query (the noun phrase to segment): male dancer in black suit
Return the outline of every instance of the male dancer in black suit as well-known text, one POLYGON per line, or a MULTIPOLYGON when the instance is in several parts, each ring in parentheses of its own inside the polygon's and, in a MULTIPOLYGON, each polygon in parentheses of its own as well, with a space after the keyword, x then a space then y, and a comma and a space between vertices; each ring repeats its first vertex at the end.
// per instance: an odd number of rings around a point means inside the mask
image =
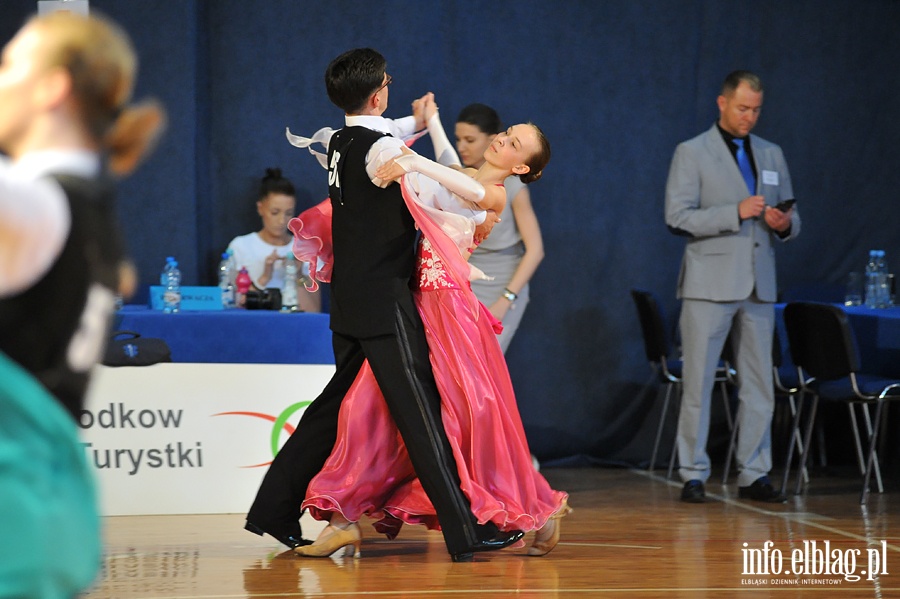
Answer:
POLYGON ((334 134, 328 146, 329 188, 333 211, 332 221, 334 262, 331 285, 331 324, 336 372, 319 397, 306 410, 296 430, 277 455, 265 477, 247 517, 246 529, 261 535, 264 531, 291 547, 310 543, 300 537, 301 504, 311 479, 321 470, 334 445, 341 401, 367 358, 405 444, 414 468, 438 514, 447 548, 454 561, 471 561, 473 552, 504 548, 522 537, 521 531, 499 532, 493 524, 478 525, 460 485, 456 464, 443 427, 438 391, 433 378, 424 328, 412 299, 410 281, 414 268, 415 227, 398 187, 373 177, 380 165, 400 154, 403 141, 391 133, 411 133, 426 126, 422 117, 389 121, 381 116, 387 107, 391 77, 385 73, 386 60, 378 52, 367 48, 348 51, 334 59, 326 70, 326 87, 330 100, 345 112, 345 127, 334 134))

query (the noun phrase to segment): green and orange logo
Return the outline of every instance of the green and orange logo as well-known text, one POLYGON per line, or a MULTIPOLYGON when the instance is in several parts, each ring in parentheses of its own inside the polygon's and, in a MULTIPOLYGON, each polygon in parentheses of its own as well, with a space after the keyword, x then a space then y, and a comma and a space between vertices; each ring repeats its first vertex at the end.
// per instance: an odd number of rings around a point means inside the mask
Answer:
MULTIPOLYGON (((313 402, 308 400, 295 403, 284 410, 277 417, 272 415, 257 412, 243 411, 237 411, 223 412, 212 415, 215 416, 222 416, 226 415, 239 416, 245 416, 263 419, 273 423, 272 430, 270 434, 270 446, 273 458, 279 451, 282 432, 286 432, 289 436, 294 433, 295 427, 287 422, 299 410, 304 409, 313 402)), ((241 468, 255 468, 269 466, 272 462, 270 461, 254 465, 244 466, 241 468)))

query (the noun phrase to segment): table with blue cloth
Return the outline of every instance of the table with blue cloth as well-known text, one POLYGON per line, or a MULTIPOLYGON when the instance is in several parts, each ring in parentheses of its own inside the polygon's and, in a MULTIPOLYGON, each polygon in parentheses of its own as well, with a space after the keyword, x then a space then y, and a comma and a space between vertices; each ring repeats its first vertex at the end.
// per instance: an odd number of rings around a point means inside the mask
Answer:
POLYGON ((137 332, 143 337, 162 338, 171 349, 173 362, 184 363, 316 364, 334 364, 328 313, 283 313, 278 311, 237 309, 214 311, 185 311, 169 314, 142 306, 127 305, 116 313, 113 330, 127 330, 137 332))
POLYGON ((852 307, 843 307, 854 331, 860 355, 861 367, 865 371, 893 378, 900 378, 900 307, 877 309, 867 308, 862 305, 852 307))
POLYGON ((283 313, 265 310, 184 311, 168 314, 142 306, 126 306, 115 314, 114 330, 131 330, 146 338, 162 338, 169 346, 174 363, 158 363, 147 366, 97 366, 79 421, 85 454, 99 483, 102 515, 237 513, 244 511, 252 502, 268 463, 293 431, 304 410, 319 395, 335 371, 328 313, 283 313), (190 489, 190 493, 171 489, 190 489))

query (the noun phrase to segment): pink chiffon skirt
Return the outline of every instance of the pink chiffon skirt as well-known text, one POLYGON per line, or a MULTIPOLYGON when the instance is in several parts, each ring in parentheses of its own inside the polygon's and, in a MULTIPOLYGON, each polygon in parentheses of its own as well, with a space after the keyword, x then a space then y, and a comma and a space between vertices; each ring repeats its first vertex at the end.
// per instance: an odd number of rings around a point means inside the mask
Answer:
MULTIPOLYGON (((416 303, 426 330, 435 379, 442 399, 443 424, 457 463, 462 490, 471 503, 472 511, 481 524, 492 520, 501 530, 537 530, 566 503, 567 493, 554 490, 534 468, 504 357, 496 337, 493 317, 481 303, 471 303, 471 290, 431 284, 423 278, 422 290, 416 294, 416 303)), ((377 520, 375 528, 393 538, 403 523, 423 524, 432 529, 440 529, 434 509, 416 477, 404 445, 370 369, 366 362, 341 406, 337 442, 323 470, 311 481, 304 505, 316 519, 330 519, 330 512, 339 512, 350 521, 359 521, 364 514, 377 520)))

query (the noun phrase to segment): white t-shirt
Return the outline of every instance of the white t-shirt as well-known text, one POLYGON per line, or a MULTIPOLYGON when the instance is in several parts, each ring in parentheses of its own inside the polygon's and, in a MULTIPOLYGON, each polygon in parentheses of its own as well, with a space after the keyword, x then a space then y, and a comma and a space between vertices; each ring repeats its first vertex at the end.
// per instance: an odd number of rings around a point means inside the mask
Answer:
MULTIPOLYGON (((256 286, 262 288, 257 282, 264 272, 265 260, 274 250, 278 256, 283 258, 291 253, 292 240, 283 245, 273 245, 264 241, 256 231, 233 239, 228 246, 233 252, 236 267, 238 271, 243 267, 247 268, 249 275, 256 286)), ((264 286, 268 288, 277 288, 284 291, 284 261, 277 261, 274 266, 271 280, 264 286)), ((298 271, 308 276, 309 272, 308 265, 302 262, 302 270, 298 271)))

